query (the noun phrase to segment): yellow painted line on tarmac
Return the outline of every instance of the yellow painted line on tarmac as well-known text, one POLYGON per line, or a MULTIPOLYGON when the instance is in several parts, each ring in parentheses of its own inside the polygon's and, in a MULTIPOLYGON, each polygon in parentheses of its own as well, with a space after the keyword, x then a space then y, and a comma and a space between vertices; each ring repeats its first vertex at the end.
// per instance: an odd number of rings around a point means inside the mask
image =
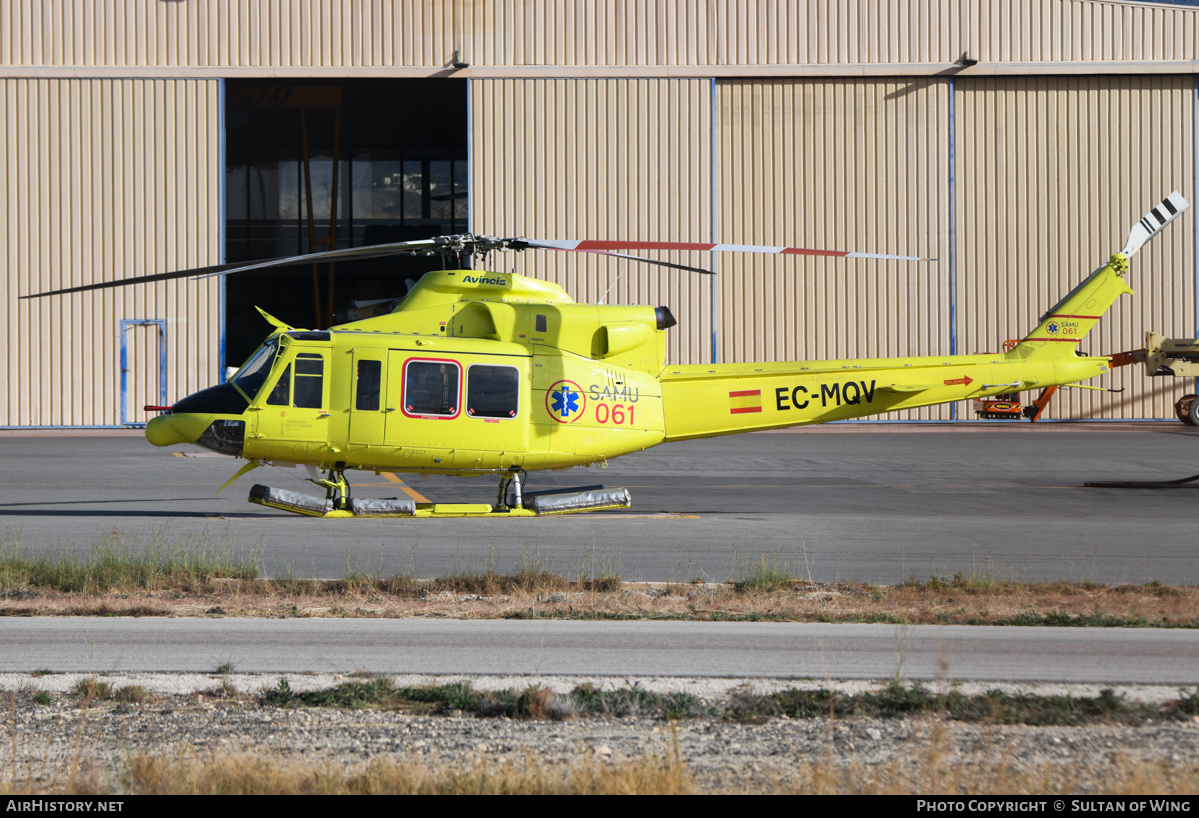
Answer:
POLYGON ((639 514, 631 513, 614 513, 602 512, 588 513, 584 512, 564 515, 546 515, 545 519, 563 518, 584 519, 643 519, 676 520, 702 519, 701 515, 686 514, 654 513, 639 514))
POLYGON ((406 485, 398 476, 390 472, 382 472, 381 474, 389 481, 398 485, 403 492, 411 498, 420 503, 430 503, 431 501, 415 490, 406 485))
MULTIPOLYGON (((124 483, 102 482, 103 487, 143 487, 150 485, 157 487, 211 487, 213 482, 162 483, 155 481, 149 484, 144 483, 124 483)), ((58 487, 63 488, 80 486, 81 487, 94 487, 98 484, 92 480, 91 482, 69 483, 58 482, 52 483, 39 483, 17 482, 8 483, 0 482, 0 487, 58 487)), ((79 500, 80 503, 90 502, 87 500, 79 500)))

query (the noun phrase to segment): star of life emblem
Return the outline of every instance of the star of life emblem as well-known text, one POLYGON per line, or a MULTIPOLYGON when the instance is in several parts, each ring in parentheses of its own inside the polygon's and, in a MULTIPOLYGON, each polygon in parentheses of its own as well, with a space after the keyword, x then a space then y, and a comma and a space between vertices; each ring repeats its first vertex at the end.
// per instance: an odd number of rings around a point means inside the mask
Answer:
POLYGON ((586 396, 582 388, 576 383, 572 381, 558 381, 547 390, 546 397, 546 403, 547 411, 554 420, 560 423, 571 423, 576 421, 582 416, 586 401, 586 396))

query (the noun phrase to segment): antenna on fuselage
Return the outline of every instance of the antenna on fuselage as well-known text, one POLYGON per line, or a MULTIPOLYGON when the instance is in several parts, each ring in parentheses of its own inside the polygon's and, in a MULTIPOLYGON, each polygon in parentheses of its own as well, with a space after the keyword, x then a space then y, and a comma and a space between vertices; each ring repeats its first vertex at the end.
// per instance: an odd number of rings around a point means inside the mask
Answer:
POLYGON ((618 283, 621 278, 624 274, 625 270, 622 270, 608 287, 598 301, 601 306, 604 302, 607 296, 618 283))

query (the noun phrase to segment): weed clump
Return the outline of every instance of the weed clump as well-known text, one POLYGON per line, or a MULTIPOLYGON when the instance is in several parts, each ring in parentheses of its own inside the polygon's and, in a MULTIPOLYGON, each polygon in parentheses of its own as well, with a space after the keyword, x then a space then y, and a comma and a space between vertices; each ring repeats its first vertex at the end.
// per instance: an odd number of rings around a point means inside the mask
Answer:
POLYGON ((435 686, 396 687, 390 679, 382 677, 371 680, 347 682, 331 689, 301 692, 294 692, 285 678, 281 678, 275 687, 262 691, 260 704, 283 707, 327 707, 351 709, 373 708, 427 714, 467 713, 483 717, 504 717, 518 719, 557 720, 568 717, 573 712, 570 703, 561 701, 550 688, 531 686, 523 690, 475 691, 469 683, 461 682, 435 686))
POLYGON ((908 684, 893 680, 880 690, 851 694, 824 689, 792 689, 761 696, 745 693, 731 697, 726 715, 734 719, 786 716, 792 718, 842 717, 902 718, 919 715, 934 715, 961 722, 991 724, 1023 724, 1035 726, 1074 726, 1086 724, 1139 724, 1151 719, 1186 717, 1186 708, 1199 708, 1199 690, 1192 696, 1185 696, 1171 708, 1163 709, 1130 701, 1108 688, 1093 697, 1062 695, 1044 696, 993 689, 979 695, 966 695, 958 691, 935 693, 918 683, 908 684))
POLYGON ((1188 718, 1199 717, 1199 686, 1195 690, 1188 692, 1186 689, 1180 690, 1180 697, 1174 704, 1172 710, 1179 718, 1188 718))
POLYGON ((128 685, 116 689, 113 693, 113 698, 117 701, 128 704, 139 704, 145 702, 147 699, 146 691, 139 685, 128 685))
POLYGON ((92 676, 78 681, 72 691, 73 695, 80 699, 85 706, 89 706, 93 702, 111 699, 113 694, 111 684, 92 676))
POLYGON ((660 716, 670 720, 683 719, 705 714, 709 712, 698 698, 688 693, 676 693, 664 694, 651 691, 637 684, 623 688, 609 690, 599 689, 589 684, 576 686, 569 696, 581 712, 594 715, 628 716, 643 715, 660 716))
POLYGON ((619 555, 613 557, 603 552, 596 554, 594 547, 588 547, 584 552, 578 573, 576 583, 579 588, 585 590, 606 593, 620 590, 622 583, 622 564, 619 555))
POLYGON ((779 561, 777 554, 761 554, 753 564, 747 565, 738 558, 740 570, 740 578, 733 583, 735 589, 742 593, 766 593, 793 586, 797 582, 788 563, 779 561))

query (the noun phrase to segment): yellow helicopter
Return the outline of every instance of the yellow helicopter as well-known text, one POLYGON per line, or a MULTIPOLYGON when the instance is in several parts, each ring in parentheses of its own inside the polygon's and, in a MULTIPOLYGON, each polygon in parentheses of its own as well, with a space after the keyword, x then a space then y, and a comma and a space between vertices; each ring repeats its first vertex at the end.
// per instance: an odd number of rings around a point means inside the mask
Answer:
MULTIPOLYGON (((627 490, 592 487, 545 492, 523 491, 526 472, 596 464, 667 442, 832 421, 1084 381, 1109 370, 1110 358, 1079 355, 1076 346, 1121 294, 1133 292, 1124 280, 1129 258, 1189 206, 1175 191, 1133 226, 1125 246, 1042 317, 1035 328, 1006 353, 874 359, 687 365, 665 365, 665 334, 676 322, 668 307, 577 304, 557 285, 523 276, 472 269, 444 269, 425 274, 391 313, 317 331, 294 328, 262 312, 275 330, 228 381, 181 399, 148 422, 145 437, 158 447, 188 442, 249 461, 229 482, 262 464, 307 466, 325 498, 255 484, 250 501, 310 516, 528 516, 626 508, 632 503, 627 490), (419 503, 412 499, 366 500, 352 497, 345 470, 500 477, 495 504, 419 503)), ((222 275, 243 270, 405 254, 437 255, 456 264, 496 251, 538 249, 598 253, 702 272, 708 271, 616 251, 697 250, 922 260, 912 257, 760 246, 655 242, 539 241, 467 234, 144 276, 39 294, 25 298, 188 276, 222 275)))

